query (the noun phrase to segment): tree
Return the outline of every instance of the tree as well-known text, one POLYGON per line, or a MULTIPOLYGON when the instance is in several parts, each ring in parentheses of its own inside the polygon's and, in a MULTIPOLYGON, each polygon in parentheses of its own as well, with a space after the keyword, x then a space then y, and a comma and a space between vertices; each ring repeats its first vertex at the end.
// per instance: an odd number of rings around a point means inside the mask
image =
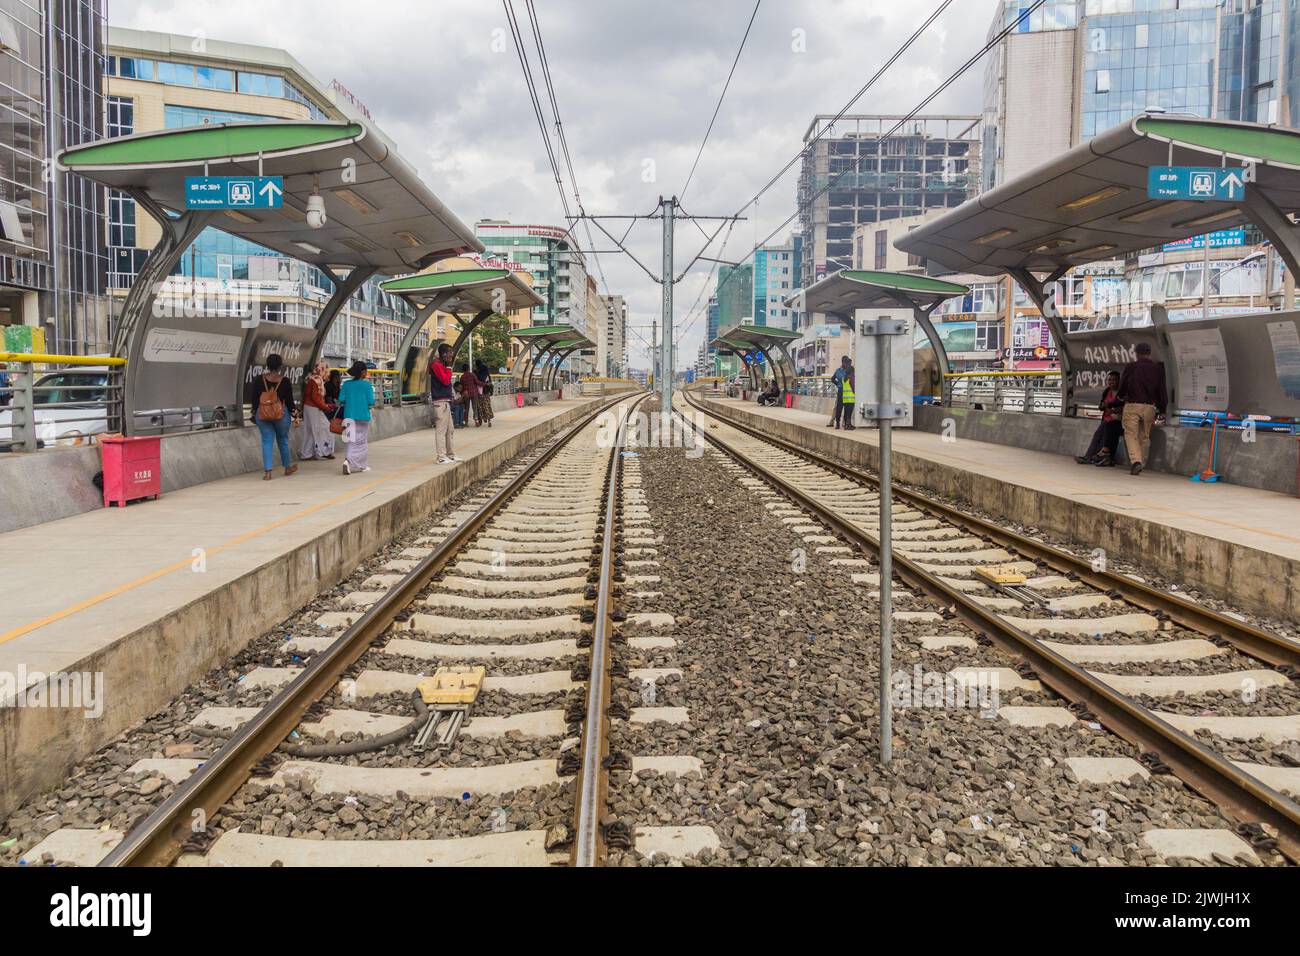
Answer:
POLYGON ((475 362, 482 361, 494 372, 506 367, 509 352, 511 327, 509 319, 497 313, 488 317, 477 327, 473 336, 473 352, 475 362))

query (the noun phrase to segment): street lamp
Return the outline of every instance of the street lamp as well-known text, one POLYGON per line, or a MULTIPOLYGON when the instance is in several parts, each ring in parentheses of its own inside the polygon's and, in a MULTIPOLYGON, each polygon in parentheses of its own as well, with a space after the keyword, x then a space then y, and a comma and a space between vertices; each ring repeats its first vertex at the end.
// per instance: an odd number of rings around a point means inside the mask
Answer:
MULTIPOLYGON (((1228 273, 1242 267, 1259 261, 1267 257, 1267 253, 1261 250, 1257 250, 1243 258, 1229 268, 1220 270, 1217 277, 1220 291, 1222 277, 1228 273)), ((1206 241, 1206 253, 1203 263, 1205 274, 1203 280, 1203 319, 1208 319, 1209 315, 1208 308, 1210 288, 1208 269, 1208 235, 1206 241)), ((1250 301, 1249 306, 1253 309, 1254 294, 1252 290, 1250 294, 1250 301)))

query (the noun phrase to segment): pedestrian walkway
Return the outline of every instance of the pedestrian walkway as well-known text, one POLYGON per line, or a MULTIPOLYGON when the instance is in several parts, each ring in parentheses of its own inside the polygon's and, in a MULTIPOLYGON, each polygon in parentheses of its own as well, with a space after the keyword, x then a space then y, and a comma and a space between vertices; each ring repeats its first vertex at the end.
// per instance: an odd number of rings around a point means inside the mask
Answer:
MULTIPOLYGON (((1124 468, 1083 467, 1073 461, 1074 448, 1060 455, 908 429, 894 429, 895 477, 956 497, 994 515, 1105 549, 1110 555, 1192 583, 1211 593, 1229 593, 1242 605, 1300 616, 1300 499, 1280 494, 1226 483, 1200 484, 1181 476, 1148 471, 1135 478, 1124 468)), ((877 431, 863 426, 848 432, 827 428, 828 414, 797 409, 773 408, 705 393, 699 396, 730 412, 740 412, 771 426, 775 435, 803 442, 818 451, 831 451, 837 441, 864 445, 865 464, 876 466, 877 431)))

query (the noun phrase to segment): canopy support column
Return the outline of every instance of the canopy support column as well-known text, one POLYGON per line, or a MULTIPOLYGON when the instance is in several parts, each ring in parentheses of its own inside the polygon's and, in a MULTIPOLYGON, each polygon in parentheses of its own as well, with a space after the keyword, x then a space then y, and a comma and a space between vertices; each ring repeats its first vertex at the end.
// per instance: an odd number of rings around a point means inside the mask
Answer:
MULTIPOLYGON (((125 189, 127 193, 159 223, 162 234, 160 240, 145 261, 124 301, 117 328, 112 338, 111 354, 116 357, 129 358, 130 344, 137 329, 148 323, 158 291, 184 254, 216 215, 210 211, 189 211, 174 219, 142 189, 125 189)), ((128 377, 132 370, 128 367, 128 377)))
POLYGON ((443 292, 423 303, 417 303, 408 298, 415 310, 415 318, 404 334, 396 354, 395 369, 405 373, 410 352, 419 333, 426 325, 431 317, 448 301, 452 299, 458 294, 458 290, 452 289, 443 292))
POLYGON ((548 353, 552 352, 557 343, 553 342, 548 342, 540 349, 529 366, 525 381, 525 391, 531 391, 534 376, 538 368, 542 363, 548 353))
POLYGON ((1068 415, 1074 392, 1070 357, 1067 348, 1065 324, 1056 310, 1055 303, 1048 305, 1047 287, 1059 281, 1071 268, 1067 266, 1057 269, 1041 282, 1026 268, 1015 268, 1007 271, 1032 300, 1045 321, 1057 349, 1062 379, 1061 415, 1068 415))
POLYGON ((482 322, 496 313, 490 308, 481 309, 468 323, 463 325, 452 347, 453 351, 452 361, 455 362, 461 349, 475 330, 482 322))
MULTIPOLYGON (((1250 219, 1271 243, 1281 257, 1294 280, 1300 283, 1300 227, 1293 224, 1288 217, 1277 208, 1261 190, 1246 188, 1242 204, 1250 219)), ((1286 311, 1294 307, 1292 302, 1282 302, 1282 310, 1286 311)))
POLYGON ((582 347, 579 345, 563 351, 558 357, 548 371, 548 374, 543 386, 546 389, 554 388, 559 371, 565 360, 574 352, 579 350, 582 347))
POLYGON ((315 325, 315 339, 308 367, 314 367, 319 360, 326 339, 339 313, 350 299, 365 282, 380 270, 372 267, 355 267, 343 277, 332 269, 326 270, 335 284, 335 290, 323 308, 315 325))

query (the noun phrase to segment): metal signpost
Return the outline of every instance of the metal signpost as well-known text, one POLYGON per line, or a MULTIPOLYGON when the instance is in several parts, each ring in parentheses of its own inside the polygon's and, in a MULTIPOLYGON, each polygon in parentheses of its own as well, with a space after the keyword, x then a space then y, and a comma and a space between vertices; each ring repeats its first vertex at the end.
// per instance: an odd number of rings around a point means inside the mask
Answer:
POLYGON ((892 759, 892 703, 891 698, 892 642, 892 426, 898 419, 908 423, 911 410, 912 386, 912 322, 906 319, 882 317, 876 319, 860 319, 857 324, 860 395, 874 400, 856 405, 862 420, 877 422, 879 430, 879 496, 880 692, 880 751, 882 763, 889 764, 892 759), (897 380, 899 370, 906 373, 901 388, 897 380), (895 361, 895 352, 907 357, 907 362, 895 361))
POLYGON ((186 209, 277 209, 282 207, 283 189, 283 179, 279 176, 190 176, 185 178, 186 209))
POLYGON ((1253 180, 1253 167, 1227 167, 1154 166, 1148 169, 1148 196, 1152 199, 1218 201, 1238 202, 1244 198, 1246 183, 1253 180))

